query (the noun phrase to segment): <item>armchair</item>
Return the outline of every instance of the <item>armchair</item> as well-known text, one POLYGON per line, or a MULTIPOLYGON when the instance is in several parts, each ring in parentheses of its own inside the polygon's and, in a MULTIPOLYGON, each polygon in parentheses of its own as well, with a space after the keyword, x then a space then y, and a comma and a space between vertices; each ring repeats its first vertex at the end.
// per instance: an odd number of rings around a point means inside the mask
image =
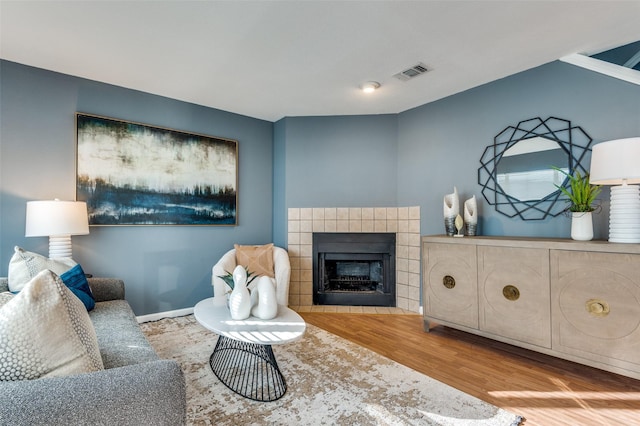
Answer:
MULTIPOLYGON (((291 268, 288 254, 286 250, 279 247, 273 246, 273 254, 274 274, 276 286, 276 296, 278 305, 288 306, 289 286, 291 268)), ((223 255, 221 259, 212 267, 212 284, 215 288, 216 283, 225 285, 223 280, 219 277, 224 275, 228 272, 232 272, 237 265, 236 258, 236 249, 231 249, 223 255)), ((248 287, 252 290, 257 284, 258 280, 254 280, 248 287)))

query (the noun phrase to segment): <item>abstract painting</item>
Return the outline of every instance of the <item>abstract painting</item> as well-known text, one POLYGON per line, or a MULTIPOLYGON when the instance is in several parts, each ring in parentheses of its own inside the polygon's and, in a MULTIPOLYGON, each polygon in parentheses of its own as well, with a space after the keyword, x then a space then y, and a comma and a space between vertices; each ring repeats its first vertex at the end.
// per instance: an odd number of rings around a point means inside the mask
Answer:
POLYGON ((233 140, 190 133, 88 114, 76 113, 77 144, 76 183, 77 200, 86 201, 88 209, 90 225, 237 225, 237 141, 233 140))

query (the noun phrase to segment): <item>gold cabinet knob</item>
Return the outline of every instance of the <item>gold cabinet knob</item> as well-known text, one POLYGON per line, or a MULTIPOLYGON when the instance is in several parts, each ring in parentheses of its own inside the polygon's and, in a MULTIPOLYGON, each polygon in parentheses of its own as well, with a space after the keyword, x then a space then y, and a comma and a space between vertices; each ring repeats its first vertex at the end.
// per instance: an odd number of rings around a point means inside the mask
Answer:
POLYGON ((455 287, 456 283, 454 278, 453 277, 449 275, 445 275, 443 278, 443 284, 447 289, 451 289, 455 287))
POLYGON ((585 307, 588 313, 596 317, 603 317, 607 316, 610 312, 610 308, 607 302, 599 299, 590 299, 585 303, 585 307))
POLYGON ((508 285, 504 287, 502 292, 504 297, 508 300, 513 301, 515 301, 519 299, 520 295, 518 288, 512 285, 508 285))

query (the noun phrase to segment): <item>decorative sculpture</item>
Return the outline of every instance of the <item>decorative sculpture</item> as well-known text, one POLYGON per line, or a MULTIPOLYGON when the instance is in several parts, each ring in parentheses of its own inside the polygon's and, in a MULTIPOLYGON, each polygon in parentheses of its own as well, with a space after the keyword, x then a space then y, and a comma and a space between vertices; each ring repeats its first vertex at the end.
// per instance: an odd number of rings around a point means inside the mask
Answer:
POLYGON ((455 220, 459 213, 459 201, 457 189, 454 185, 454 193, 445 195, 443 208, 444 216, 445 231, 448 236, 452 236, 456 234, 455 224, 455 220))
POLYGON ((470 236, 475 236, 477 231, 477 224, 478 220, 477 209, 477 203, 475 195, 469 199, 465 201, 464 206, 464 220, 466 227, 465 231, 465 235, 470 236))
POLYGON ((229 298, 229 308, 232 319, 237 320, 242 320, 248 318, 251 313, 251 296, 247 287, 247 273, 244 267, 239 265, 234 269, 233 274, 234 287, 229 298))
POLYGON ((258 279, 256 287, 252 291, 251 296, 253 307, 251 310, 252 315, 258 318, 267 320, 275 318, 277 316, 278 308, 275 288, 273 280, 267 276, 263 276, 258 279))

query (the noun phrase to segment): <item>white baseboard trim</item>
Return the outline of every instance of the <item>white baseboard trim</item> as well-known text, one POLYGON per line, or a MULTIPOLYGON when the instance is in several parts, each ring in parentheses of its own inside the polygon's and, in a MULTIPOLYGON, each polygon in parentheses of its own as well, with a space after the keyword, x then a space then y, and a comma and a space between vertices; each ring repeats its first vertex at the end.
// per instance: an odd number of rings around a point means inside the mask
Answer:
POLYGON ((191 308, 187 308, 176 310, 168 311, 157 313, 139 316, 136 317, 138 323, 142 323, 156 321, 165 318, 177 317, 189 315, 193 313, 194 309, 192 306, 191 308))

